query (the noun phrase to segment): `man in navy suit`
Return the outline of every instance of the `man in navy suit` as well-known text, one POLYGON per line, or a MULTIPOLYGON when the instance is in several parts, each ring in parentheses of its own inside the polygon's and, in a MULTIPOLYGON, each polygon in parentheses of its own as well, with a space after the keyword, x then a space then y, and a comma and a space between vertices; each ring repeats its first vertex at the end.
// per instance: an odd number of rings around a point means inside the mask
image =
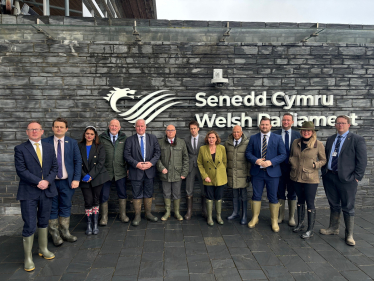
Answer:
POLYGON ((299 132, 291 129, 294 122, 293 115, 289 113, 285 113, 282 118, 282 129, 273 132, 276 134, 281 135, 284 143, 287 154, 287 158, 280 164, 282 175, 279 181, 278 190, 277 194, 280 205, 278 224, 283 222, 285 209, 286 191, 287 190, 288 205, 289 211, 289 226, 294 226, 296 225, 294 217, 296 206, 296 193, 290 179, 290 166, 288 160, 290 153, 290 149, 292 144, 294 140, 301 137, 299 132))
POLYGON ((246 159, 252 163, 250 172, 252 177, 253 194, 252 199, 252 219, 248 224, 248 228, 254 228, 258 221, 258 217, 260 213, 262 195, 265 184, 266 184, 267 196, 269 200, 269 204, 271 216, 272 230, 275 232, 279 232, 278 220, 279 204, 277 197, 277 193, 279 181, 281 174, 280 164, 286 159, 287 153, 281 135, 271 134, 271 126, 270 119, 266 117, 263 117, 260 123, 260 130, 261 132, 251 137, 246 150, 246 159))
POLYGON ((351 121, 349 117, 343 115, 336 117, 335 126, 338 133, 329 137, 326 142, 325 151, 326 155, 329 159, 326 165, 321 168, 323 183, 325 191, 330 207, 330 223, 329 228, 320 230, 320 234, 329 235, 339 234, 340 215, 342 210, 346 228, 345 235, 345 241, 347 245, 354 246, 356 241, 353 239, 354 219, 354 213, 355 199, 358 183, 363 178, 367 164, 367 153, 366 144, 364 138, 349 131, 351 121))
POLYGON ((142 119, 138 119, 135 124, 136 134, 126 139, 124 153, 124 157, 128 165, 129 175, 132 185, 133 201, 135 212, 135 217, 131 224, 135 226, 139 225, 141 218, 141 204, 144 199, 144 206, 146 218, 152 221, 156 221, 159 219, 151 214, 152 198, 154 189, 153 186, 153 181, 156 174, 156 164, 160 157, 161 152, 157 138, 154 135, 145 133, 146 129, 146 122, 142 119))
POLYGON ((20 179, 17 198, 20 202, 22 217, 24 224, 22 233, 25 258, 24 263, 24 270, 31 271, 35 269, 32 257, 32 250, 34 234, 38 225, 39 255, 47 259, 52 259, 56 256, 47 249, 48 239, 48 231, 47 227, 51 209, 52 202, 52 198, 57 195, 57 191, 54 180, 58 171, 57 160, 55 154, 54 147, 49 144, 41 142, 41 137, 44 132, 40 123, 36 121, 31 121, 28 125, 26 132, 30 140, 15 147, 15 156, 14 154, 16 172, 20 179))
POLYGON ((68 121, 60 117, 52 122, 52 130, 55 136, 51 136, 42 140, 43 143, 48 143, 54 146, 58 164, 58 172, 55 181, 56 186, 59 194, 53 198, 52 208, 49 223, 49 232, 51 235, 55 246, 60 246, 64 241, 73 242, 77 241, 77 237, 70 234, 69 230, 72 200, 76 188, 78 188, 81 176, 82 163, 81 156, 77 142, 77 141, 65 135, 68 130, 68 121))

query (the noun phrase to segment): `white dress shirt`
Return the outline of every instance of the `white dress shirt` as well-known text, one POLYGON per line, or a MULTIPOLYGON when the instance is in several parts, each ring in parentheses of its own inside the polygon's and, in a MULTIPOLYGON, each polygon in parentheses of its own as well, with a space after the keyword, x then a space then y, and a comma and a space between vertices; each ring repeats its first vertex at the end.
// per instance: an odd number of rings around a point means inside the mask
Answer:
POLYGON ((42 158, 43 160, 43 154, 42 143, 40 139, 39 142, 35 142, 29 139, 29 140, 31 143, 36 153, 36 145, 33 144, 38 143, 39 145, 40 150, 42 158))
POLYGON ((144 152, 144 160, 143 158, 144 162, 146 158, 146 134, 142 135, 137 134, 140 148, 141 148, 141 137, 143 136, 144 152))

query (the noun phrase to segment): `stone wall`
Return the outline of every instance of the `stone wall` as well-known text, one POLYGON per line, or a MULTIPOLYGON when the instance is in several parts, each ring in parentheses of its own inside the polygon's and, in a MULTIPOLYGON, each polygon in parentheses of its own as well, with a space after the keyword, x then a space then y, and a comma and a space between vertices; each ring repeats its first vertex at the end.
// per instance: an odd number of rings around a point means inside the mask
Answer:
MULTIPOLYGON (((183 102, 164 111, 147 126, 147 131, 161 138, 168 123, 176 125, 178 136, 183 137, 188 134, 187 124, 198 114, 207 113, 222 116, 244 112, 254 120, 254 127, 244 129, 248 137, 258 132, 255 126, 257 113, 265 112, 279 116, 288 110, 273 106, 268 99, 266 107, 196 107, 195 95, 200 91, 209 95, 245 95, 253 91, 259 94, 265 91, 270 95, 280 91, 290 95, 334 95, 334 106, 295 106, 291 111, 303 115, 334 115, 356 113, 358 126, 351 126, 351 131, 365 137, 368 148, 368 164, 365 177, 359 184, 356 203, 358 207, 372 206, 373 198, 371 184, 373 178, 373 127, 374 43, 307 43, 244 43, 238 42, 228 43, 156 41, 139 43, 123 41, 49 40, 40 36, 33 38, 33 33, 26 39, 8 40, 4 35, 8 27, 3 21, 12 19, 16 25, 22 19, 25 24, 30 24, 24 17, 17 19, 3 16, 0 28, 0 190, 0 214, 19 213, 19 203, 16 198, 18 180, 14 166, 14 147, 27 139, 25 131, 28 121, 36 119, 41 121, 45 129, 45 136, 51 135, 51 121, 60 116, 69 120, 68 136, 80 140, 85 126, 94 124, 102 133, 110 119, 119 117, 104 98, 114 87, 135 89, 137 94, 144 95, 159 90, 168 90, 183 102), (215 68, 223 69, 224 77, 229 79, 228 85, 221 88, 215 88, 210 81, 215 68)), ((158 180, 155 184, 155 210, 163 210, 162 192, 158 180)), ((77 190, 73 202, 73 212, 83 213, 83 202, 81 192, 77 190)), ((328 207, 322 185, 318 188, 317 207, 328 207)), ((317 137, 323 141, 334 132, 334 127, 321 127, 317 137)), ((133 125, 123 120, 121 124, 124 132, 129 136, 135 133, 133 125)), ((232 128, 214 128, 225 141, 232 128)), ((231 208, 231 194, 228 188, 225 192, 225 208, 231 208)), ((113 186, 111 195, 110 208, 114 211, 116 207, 116 194, 113 186)), ((197 188, 194 208, 198 210, 200 192, 197 188)), ((84 28, 80 25, 68 27, 84 34, 84 28)), ((171 23, 167 21, 150 21, 157 24, 170 27, 171 23)), ((118 109, 125 108, 128 104, 123 100, 118 103, 118 109)), ((200 131, 205 134, 210 128, 204 127, 200 131)), ((201 25, 209 26, 209 22, 200 22, 201 25)), ((23 26, 18 25, 21 34, 23 26)))

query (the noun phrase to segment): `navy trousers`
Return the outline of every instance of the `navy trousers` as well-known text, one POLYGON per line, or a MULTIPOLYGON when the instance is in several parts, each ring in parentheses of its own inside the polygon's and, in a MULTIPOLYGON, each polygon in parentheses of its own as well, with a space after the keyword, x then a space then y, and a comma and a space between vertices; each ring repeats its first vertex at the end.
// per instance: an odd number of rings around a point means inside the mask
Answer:
POLYGON ((144 172, 144 177, 140 180, 133 180, 131 181, 132 187, 133 199, 137 199, 150 198, 153 196, 154 188, 153 183, 154 179, 153 178, 149 179, 144 172))
POLYGON ((48 227, 49 222, 52 203, 52 197, 46 197, 45 193, 46 192, 42 191, 38 199, 32 200, 20 200, 21 212, 24 223, 22 234, 23 237, 28 237, 34 234, 36 230, 36 227, 40 228, 44 228, 48 227))
POLYGON ((107 202, 109 199, 110 192, 112 183, 114 182, 116 186, 117 194, 119 199, 127 199, 126 186, 126 178, 123 178, 116 181, 113 180, 115 179, 105 182, 101 191, 100 198, 100 204, 107 202))
POLYGON ((274 204, 278 203, 277 193, 279 182, 279 177, 270 177, 265 169, 260 169, 260 172, 256 175, 251 177, 252 181, 253 193, 252 200, 255 201, 261 201, 263 190, 266 183, 267 195, 269 202, 274 204))
MULTIPOLYGON (((278 199, 281 199, 286 200, 286 190, 287 192, 287 199, 292 200, 296 200, 296 194, 295 189, 293 185, 293 183, 290 179, 290 167, 288 166, 283 166, 282 169, 282 175, 279 179, 278 191, 277 193, 278 199)), ((289 165, 287 164, 281 164, 284 165, 289 165)))
POLYGON ((53 198, 51 212, 50 219, 56 219, 60 216, 61 217, 70 217, 71 214, 72 198, 75 192, 75 188, 73 190, 69 184, 67 179, 62 179, 64 180, 55 180, 56 187, 58 191, 58 195, 54 197, 53 198))

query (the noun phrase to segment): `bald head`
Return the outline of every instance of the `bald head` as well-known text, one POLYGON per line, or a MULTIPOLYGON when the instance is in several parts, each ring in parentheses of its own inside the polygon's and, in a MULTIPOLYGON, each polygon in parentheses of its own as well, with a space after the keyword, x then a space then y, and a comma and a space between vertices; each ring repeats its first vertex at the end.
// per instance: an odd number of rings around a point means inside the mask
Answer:
POLYGON ((120 123, 117 119, 112 119, 110 122, 108 127, 110 132, 113 136, 116 136, 121 128, 120 123))
POLYGON ((169 139, 171 140, 175 138, 176 132, 175 126, 173 125, 168 125, 166 129, 166 134, 168 138, 169 139))
POLYGON ((242 131, 242 127, 238 125, 237 125, 233 127, 232 133, 235 140, 239 140, 242 136, 243 132, 242 131))

